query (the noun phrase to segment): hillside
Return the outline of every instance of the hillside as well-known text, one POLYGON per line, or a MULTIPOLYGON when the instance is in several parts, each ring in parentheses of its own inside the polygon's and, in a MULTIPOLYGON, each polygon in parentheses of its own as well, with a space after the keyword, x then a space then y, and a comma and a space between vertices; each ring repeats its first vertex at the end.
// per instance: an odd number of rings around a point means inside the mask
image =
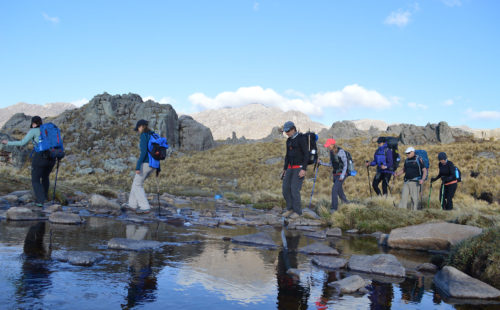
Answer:
POLYGON ((56 116, 67 110, 75 109, 77 107, 72 104, 60 102, 56 103, 51 103, 43 105, 31 104, 21 102, 16 104, 9 106, 5 108, 0 108, 0 127, 2 127, 14 114, 18 113, 22 113, 33 116, 38 115, 42 117, 49 117, 56 116))

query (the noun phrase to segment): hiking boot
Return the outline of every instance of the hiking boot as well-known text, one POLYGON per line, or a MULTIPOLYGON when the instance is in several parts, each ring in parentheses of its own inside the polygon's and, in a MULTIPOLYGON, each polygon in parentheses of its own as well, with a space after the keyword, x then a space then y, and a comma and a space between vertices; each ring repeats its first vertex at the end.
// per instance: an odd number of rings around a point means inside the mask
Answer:
POLYGON ((284 216, 285 218, 290 216, 294 211, 292 210, 288 210, 286 211, 282 214, 283 218, 284 216))
POLYGON ((139 215, 145 215, 150 214, 151 210, 149 209, 141 209, 139 208, 135 210, 135 213, 139 215))
POLYGON ((288 217, 291 219, 296 219, 300 217, 301 215, 298 214, 294 212, 288 217))

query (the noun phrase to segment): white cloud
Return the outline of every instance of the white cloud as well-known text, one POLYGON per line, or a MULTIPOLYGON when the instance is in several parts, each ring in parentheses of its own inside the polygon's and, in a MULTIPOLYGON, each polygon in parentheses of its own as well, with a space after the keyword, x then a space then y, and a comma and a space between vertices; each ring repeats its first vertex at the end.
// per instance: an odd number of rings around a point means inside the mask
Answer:
POLYGON ((445 5, 450 7, 461 6, 462 4, 461 0, 442 0, 442 1, 445 5))
POLYGON ((253 10, 255 11, 259 11, 260 7, 260 3, 258 2, 254 2, 253 6, 253 10))
POLYGON ((144 103, 145 102, 149 100, 151 100, 157 102, 161 104, 173 104, 177 102, 172 98, 168 97, 162 97, 161 99, 157 100, 156 100, 154 96, 147 96, 143 98, 144 103))
POLYGON ((44 12, 42 12, 42 15, 46 21, 48 21, 54 24, 58 24, 60 21, 61 20, 57 17, 51 17, 47 14, 44 12))
POLYGON ((308 96, 293 90, 287 90, 284 96, 269 88, 265 89, 259 86, 242 87, 234 92, 223 92, 217 95, 213 98, 209 97, 202 93, 195 93, 188 97, 191 103, 201 109, 215 109, 229 107, 238 107, 253 103, 257 103, 272 107, 276 107, 285 111, 292 110, 298 110, 310 115, 314 115, 319 116, 323 115, 325 108, 336 108, 344 110, 355 107, 360 107, 374 109, 381 109, 388 108, 395 103, 373 90, 368 90, 356 84, 345 86, 342 90, 313 94, 308 96))
POLYGON ((390 15, 386 17, 384 23, 388 25, 395 25, 399 27, 403 27, 407 25, 410 21, 410 18, 412 14, 410 11, 404 11, 400 9, 398 11, 394 11, 390 13, 390 15))
POLYGON ((496 120, 500 120, 500 112, 498 111, 473 111, 472 109, 468 109, 466 112, 468 116, 472 119, 477 120, 483 120, 487 121, 496 120))
POLYGON ((422 104, 418 104, 414 102, 409 102, 408 105, 410 108, 415 109, 420 109, 425 110, 429 107, 427 106, 422 104))
POLYGON ((449 100, 445 100, 443 104, 446 106, 450 106, 454 104, 454 101, 451 99, 447 99, 449 100))
POLYGON ((69 102, 77 107, 80 107, 88 103, 89 101, 88 99, 84 98, 71 102, 69 102))

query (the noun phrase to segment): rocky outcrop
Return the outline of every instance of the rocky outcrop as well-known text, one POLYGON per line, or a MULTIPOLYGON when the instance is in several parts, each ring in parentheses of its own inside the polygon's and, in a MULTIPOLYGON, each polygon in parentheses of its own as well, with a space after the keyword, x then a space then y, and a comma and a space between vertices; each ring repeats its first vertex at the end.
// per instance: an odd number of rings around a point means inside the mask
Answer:
POLYGON ((427 250, 447 250, 452 246, 465 239, 479 235, 482 231, 482 229, 478 227, 441 222, 439 223, 428 223, 400 228, 394 229, 391 232, 388 239, 388 246, 390 247, 404 249, 427 250))
POLYGON ((327 131, 326 129, 322 130, 319 134, 320 138, 325 138, 323 139, 330 138, 338 139, 340 138, 345 139, 349 139, 353 138, 358 137, 368 136, 368 131, 363 131, 358 129, 353 122, 349 121, 341 121, 339 122, 334 122, 331 127, 327 131))
POLYGON ((437 287, 450 297, 472 299, 493 299, 500 298, 500 290, 497 289, 483 282, 471 277, 451 266, 446 266, 435 275, 433 280, 437 287))
POLYGON ((16 113, 2 126, 1 130, 2 132, 10 135, 15 134, 25 134, 30 129, 31 125, 31 120, 32 116, 26 115, 23 113, 16 113))
POLYGON ((443 143, 445 144, 455 142, 457 138, 462 137, 472 138, 472 134, 457 128, 450 128, 446 122, 441 122, 438 124, 428 124, 425 126, 419 126, 411 124, 400 124, 388 126, 386 133, 393 135, 399 135, 399 139, 402 144, 409 145, 416 145, 443 143))
POLYGON ((210 129, 203 125, 195 121, 191 116, 184 115, 179 118, 179 146, 181 150, 190 150, 201 151, 209 149, 215 146, 215 143, 211 133, 210 129))
POLYGON ((396 257, 390 254, 379 254, 375 255, 352 255, 348 263, 348 268, 351 270, 360 272, 377 274, 385 276, 394 277, 405 277, 405 269, 397 259, 396 257))
POLYGON ((0 126, 1 126, 16 113, 23 113, 29 115, 37 115, 43 117, 56 116, 66 110, 77 108, 73 104, 67 103, 51 103, 43 105, 23 103, 22 101, 17 104, 0 109, 0 126))

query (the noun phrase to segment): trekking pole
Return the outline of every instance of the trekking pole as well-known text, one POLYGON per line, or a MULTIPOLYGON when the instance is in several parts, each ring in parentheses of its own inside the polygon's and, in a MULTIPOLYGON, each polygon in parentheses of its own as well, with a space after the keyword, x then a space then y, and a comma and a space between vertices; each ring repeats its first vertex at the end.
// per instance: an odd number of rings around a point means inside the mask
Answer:
POLYGON ((159 174, 159 169, 156 169, 156 176, 155 181, 156 179, 157 194, 158 210, 158 217, 160 217, 161 213, 160 199, 159 186, 159 182, 158 178, 159 174))
POLYGON ((432 189, 432 181, 430 184, 429 196, 428 201, 428 209, 430 208, 430 204, 432 189))
MULTIPOLYGON (((370 198, 372 198, 372 191, 370 183, 370 177, 369 170, 369 166, 365 167, 367 168, 367 172, 368 182, 370 194, 370 198)), ((365 161, 366 164, 369 161, 365 161)))
POLYGON ((444 184, 443 182, 441 189, 441 205, 443 211, 444 209, 444 184))
POLYGON ((54 204, 56 195, 56 189, 57 181, 58 171, 59 167, 60 159, 57 159, 57 163, 56 170, 55 180, 53 194, 53 199, 52 203, 54 204))
POLYGON ((310 200, 308 208, 310 209, 312 202, 313 195, 314 191, 315 185, 316 180, 318 171, 319 169, 319 165, 317 161, 315 164, 315 175, 313 183, 312 191, 311 193, 310 200))

